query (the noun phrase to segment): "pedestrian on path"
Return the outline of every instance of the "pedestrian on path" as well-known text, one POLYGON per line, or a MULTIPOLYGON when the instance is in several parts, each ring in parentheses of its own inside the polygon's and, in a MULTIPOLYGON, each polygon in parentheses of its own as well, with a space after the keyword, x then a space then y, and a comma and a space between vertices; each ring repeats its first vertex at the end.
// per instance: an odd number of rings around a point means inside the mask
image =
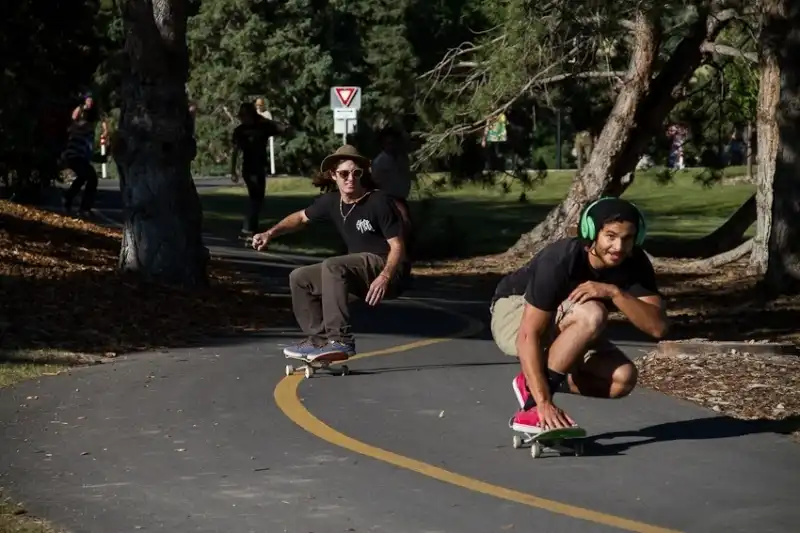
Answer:
POLYGON ((659 292, 653 267, 642 247, 646 232, 645 218, 633 204, 617 198, 603 198, 587 206, 581 213, 578 237, 560 240, 544 248, 528 264, 503 278, 498 285, 491 306, 491 331, 497 345, 505 354, 519 357, 521 370, 511 383, 520 408, 508 423, 517 432, 535 434, 544 430, 576 425, 574 421, 554 403, 553 396, 558 390, 591 397, 616 398, 627 396, 637 384, 637 368, 621 351, 603 335, 611 311, 620 311, 640 330, 657 339, 666 335, 667 321, 663 299, 659 292))
POLYGON ((242 153, 241 175, 247 188, 249 202, 243 226, 242 233, 249 236, 258 231, 259 217, 266 191, 266 179, 269 160, 267 149, 270 137, 288 135, 292 129, 288 126, 265 118, 258 114, 255 105, 251 102, 245 102, 240 105, 238 117, 241 123, 234 130, 232 138, 233 150, 231 161, 231 180, 237 184, 240 176, 238 168, 238 155, 242 153))
POLYGON ((289 215, 268 230, 253 237, 253 248, 263 251, 274 237, 299 230, 311 222, 332 222, 347 246, 347 254, 329 258, 319 263, 297 268, 290 273, 289 280, 294 314, 306 338, 298 344, 284 348, 284 355, 313 358, 341 353, 344 358, 356 355, 355 341, 350 320, 350 304, 353 298, 364 299, 368 305, 375 306, 385 299, 396 298, 402 291, 410 272, 410 265, 406 257, 401 216, 391 199, 382 191, 374 189, 369 175, 370 161, 350 145, 344 145, 323 160, 319 185, 325 190, 310 206, 289 215))
MULTIPOLYGON (((85 217, 91 214, 98 185, 98 178, 96 170, 93 165, 95 150, 95 132, 97 124, 100 119, 100 114, 91 97, 87 95, 83 104, 75 109, 72 114, 72 122, 68 129, 68 141, 65 149, 61 156, 61 166, 73 170, 75 178, 63 196, 63 204, 66 214, 70 214, 75 196, 84 188, 79 209, 79 216, 85 217)), ((107 135, 107 130, 104 124, 102 133, 107 135)))

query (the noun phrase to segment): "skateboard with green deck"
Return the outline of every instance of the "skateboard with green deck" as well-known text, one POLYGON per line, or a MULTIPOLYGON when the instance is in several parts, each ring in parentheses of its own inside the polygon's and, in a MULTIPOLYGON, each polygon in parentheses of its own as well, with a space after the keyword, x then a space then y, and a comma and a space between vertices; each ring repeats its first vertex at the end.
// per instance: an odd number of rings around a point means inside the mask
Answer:
POLYGON ((584 443, 582 439, 587 435, 586 430, 576 426, 568 428, 558 428, 544 431, 537 433, 517 432, 513 438, 513 448, 518 449, 526 445, 531 445, 531 454, 533 458, 538 458, 542 456, 545 451, 553 451, 560 454, 572 454, 576 456, 583 456, 584 448, 584 443))

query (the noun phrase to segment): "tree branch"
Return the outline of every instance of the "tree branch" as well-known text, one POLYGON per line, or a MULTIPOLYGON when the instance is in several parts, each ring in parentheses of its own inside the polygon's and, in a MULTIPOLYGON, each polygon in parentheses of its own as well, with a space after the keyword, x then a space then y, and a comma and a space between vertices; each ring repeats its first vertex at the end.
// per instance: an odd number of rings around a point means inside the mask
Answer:
POLYGON ((717 55, 742 58, 754 63, 758 63, 758 55, 754 52, 745 52, 733 46, 715 43, 706 41, 701 46, 701 51, 705 53, 717 54, 717 55))
MULTIPOLYGON (((742 258, 753 250, 753 239, 750 239, 733 249, 706 259, 697 260, 681 263, 682 269, 691 270, 707 270, 720 267, 729 264, 742 258)), ((647 254, 649 258, 654 266, 660 266, 668 263, 663 259, 657 258, 647 254)))

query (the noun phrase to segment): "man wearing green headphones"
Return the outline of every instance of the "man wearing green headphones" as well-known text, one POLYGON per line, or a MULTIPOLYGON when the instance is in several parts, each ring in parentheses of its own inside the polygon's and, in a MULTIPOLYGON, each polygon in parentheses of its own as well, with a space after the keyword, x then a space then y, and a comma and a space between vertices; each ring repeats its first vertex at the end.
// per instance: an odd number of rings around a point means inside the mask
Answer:
POLYGON ((603 335, 609 311, 619 310, 639 329, 657 339, 666 335, 667 319, 652 265, 641 246, 647 233, 644 217, 632 203, 618 198, 605 197, 588 205, 581 213, 578 237, 562 239, 547 246, 526 265, 501 280, 492 301, 492 335, 499 348, 506 354, 519 357, 522 372, 511 383, 521 409, 508 423, 515 431, 533 433, 577 424, 555 404, 552 397, 559 390, 592 397, 619 398, 628 395, 636 385, 637 369, 629 359, 603 335))

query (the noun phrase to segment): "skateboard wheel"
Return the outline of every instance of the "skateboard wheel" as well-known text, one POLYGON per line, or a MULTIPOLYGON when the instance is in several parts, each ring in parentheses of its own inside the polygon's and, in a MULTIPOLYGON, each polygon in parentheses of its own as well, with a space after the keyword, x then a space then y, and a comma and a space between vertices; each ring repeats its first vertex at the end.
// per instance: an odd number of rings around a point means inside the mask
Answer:
POLYGON ((343 365, 341 368, 341 375, 344 376, 348 375, 350 373, 349 368, 347 365, 343 365))
POLYGON ((581 442, 576 442, 574 446, 574 455, 577 457, 582 456, 584 453, 584 444, 581 442))
POLYGON ((314 373, 313 369, 310 367, 306 367, 305 370, 304 374, 307 379, 311 378, 314 373))
POLYGON ((533 458, 538 458, 542 455, 543 449, 543 445, 539 442, 534 442, 531 448, 531 454, 533 458))
POLYGON ((522 438, 518 435, 513 435, 512 445, 514 449, 518 449, 522 447, 522 438))
POLYGON ((294 372, 294 367, 291 365, 286 365, 285 370, 285 375, 288 376, 292 375, 294 372))

